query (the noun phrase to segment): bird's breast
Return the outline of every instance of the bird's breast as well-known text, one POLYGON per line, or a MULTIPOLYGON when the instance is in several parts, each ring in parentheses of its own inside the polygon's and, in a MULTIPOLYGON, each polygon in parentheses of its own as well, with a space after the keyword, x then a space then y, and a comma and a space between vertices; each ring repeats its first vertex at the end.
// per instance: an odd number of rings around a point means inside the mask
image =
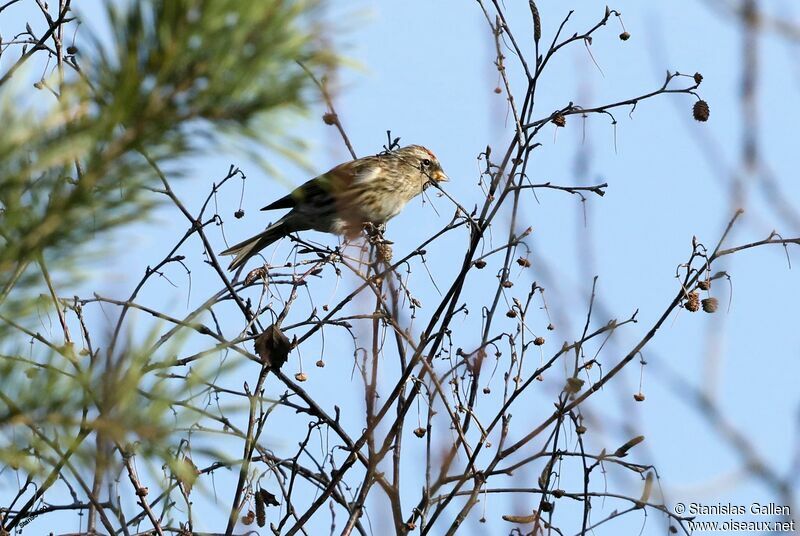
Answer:
MULTIPOLYGON (((421 193, 424 181, 418 180, 407 173, 389 173, 384 169, 377 173, 366 172, 359 175, 356 180, 347 187, 337 192, 338 222, 332 226, 347 230, 344 234, 350 234, 349 230, 355 228, 360 229, 363 223, 383 224, 400 213, 409 201, 421 193)), ((342 233, 341 229, 334 232, 342 233)))

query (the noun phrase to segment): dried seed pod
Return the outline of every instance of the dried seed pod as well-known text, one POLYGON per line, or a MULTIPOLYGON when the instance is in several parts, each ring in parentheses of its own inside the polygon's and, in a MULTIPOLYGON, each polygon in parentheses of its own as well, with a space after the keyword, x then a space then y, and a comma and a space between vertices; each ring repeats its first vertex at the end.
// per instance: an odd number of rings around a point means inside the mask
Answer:
POLYGON ((327 125, 334 125, 338 122, 338 118, 336 114, 331 112, 327 112, 322 116, 323 122, 327 125))
POLYGON ((256 522, 259 527, 264 527, 266 522, 265 509, 265 505, 264 500, 260 492, 255 494, 255 504, 256 522))
POLYGON ((556 489, 552 491, 552 495, 556 498, 560 498, 564 496, 565 492, 563 489, 556 489))
POLYGON ((245 211, 241 209, 239 209, 234 213, 234 217, 237 219, 241 219, 245 214, 245 211))
POLYGON ((709 118, 710 110, 707 102, 701 99, 696 102, 693 107, 693 115, 694 119, 701 122, 706 122, 709 118))
POLYGON ((633 397, 637 402, 641 402, 645 400, 645 395, 642 393, 641 392, 634 394, 633 397))
POLYGON ((315 363, 318 368, 323 368, 325 367, 325 363, 323 359, 321 357, 320 359, 315 362, 317 363, 315 363))
POLYGON ((565 127, 566 123, 566 119, 564 115, 560 113, 557 113, 553 118, 551 121, 554 124, 559 127, 565 127))
POLYGON ((709 313, 713 313, 717 311, 718 307, 718 299, 713 297, 702 299, 702 308, 704 312, 709 313))
POLYGON ((701 73, 697 72, 693 75, 694 82, 699 85, 703 80, 703 77, 701 73))
POLYGON ((498 94, 502 93, 502 89, 498 86, 494 88, 494 93, 498 94))
POLYGON ((502 519, 508 522, 518 524, 527 524, 535 522, 538 517, 538 513, 534 513, 526 516, 520 516, 507 514, 502 516, 502 519))
POLYGON ((74 45, 69 45, 66 50, 67 54, 71 55, 75 55, 78 51, 78 48, 74 45))
POLYGON ((710 280, 702 280, 697 283, 697 287, 701 290, 705 291, 709 290, 711 285, 710 280))
POLYGON ((546 501, 542 501, 541 506, 542 513, 543 512, 550 512, 552 511, 554 506, 552 502, 546 501))
POLYGON ((506 316, 509 318, 515 318, 517 317, 517 313, 515 310, 511 309, 506 312, 506 316))
POLYGON ((629 40, 631 36, 631 35, 629 32, 625 31, 619 35, 620 40, 625 41, 629 40))
POLYGON ((695 312, 699 310, 700 306, 699 295, 696 291, 693 291, 688 294, 686 298, 686 302, 684 303, 684 307, 691 312, 695 312))
POLYGON ((295 374, 295 379, 299 382, 303 382, 307 381, 308 377, 305 373, 301 372, 295 374))
POLYGON ((509 280, 504 280, 501 284, 503 288, 509 288, 513 287, 513 282, 512 282, 509 280))
POLYGON ((527 268, 531 266, 531 262, 527 258, 521 257, 516 260, 517 264, 524 268, 527 268))
POLYGON ((487 264, 486 261, 482 260, 483 259, 479 259, 475 261, 474 260, 474 265, 477 269, 481 269, 485 268, 486 264, 487 264))
POLYGON ((378 256, 379 260, 386 262, 391 262, 393 254, 393 250, 391 244, 384 241, 376 243, 376 249, 378 256))
POLYGON ((535 44, 539 42, 541 38, 541 21, 539 12, 534 0, 529 0, 529 7, 532 15, 533 23, 533 30, 535 44))
POLYGON ((418 438, 420 438, 424 437, 426 432, 425 428, 421 427, 417 427, 413 432, 418 438))
POLYGON ((644 441, 644 435, 634 437, 621 446, 615 451, 614 456, 619 457, 625 457, 630 449, 644 441))
POLYGON ((536 337, 533 342, 535 346, 541 346, 545 344, 545 341, 544 337, 538 336, 540 337, 536 337))
POLYGON ((547 330, 551 331, 555 330, 555 326, 551 323, 549 323, 547 327, 547 330))
POLYGON ((584 425, 580 425, 576 427, 576 433, 580 435, 586 433, 587 429, 584 425))
POLYGON ((251 525, 255 519, 255 513, 251 510, 249 510, 247 514, 241 518, 241 522, 245 525, 251 525))
POLYGON ((482 391, 483 391, 484 394, 490 394, 491 390, 488 386, 486 387, 484 387, 482 391))

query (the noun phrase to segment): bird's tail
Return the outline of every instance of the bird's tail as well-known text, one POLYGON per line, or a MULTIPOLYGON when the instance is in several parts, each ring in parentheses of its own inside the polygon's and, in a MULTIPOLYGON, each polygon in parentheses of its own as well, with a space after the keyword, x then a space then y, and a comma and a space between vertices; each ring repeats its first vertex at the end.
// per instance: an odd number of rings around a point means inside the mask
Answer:
POLYGON ((220 255, 233 255, 235 256, 228 268, 231 272, 241 266, 260 251, 279 239, 296 230, 285 219, 281 219, 260 233, 248 239, 236 244, 220 253, 220 255))

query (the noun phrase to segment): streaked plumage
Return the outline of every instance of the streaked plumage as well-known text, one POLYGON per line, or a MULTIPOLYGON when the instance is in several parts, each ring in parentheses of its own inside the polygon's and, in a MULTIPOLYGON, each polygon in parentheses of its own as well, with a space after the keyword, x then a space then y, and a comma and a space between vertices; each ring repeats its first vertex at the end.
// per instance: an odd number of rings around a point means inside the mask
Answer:
POLYGON ((291 233, 306 230, 314 230, 355 237, 366 223, 380 225, 397 215, 409 201, 421 193, 429 181, 445 181, 447 177, 433 153, 422 146, 412 145, 386 153, 362 158, 341 164, 302 185, 284 197, 266 206, 261 210, 269 210, 291 208, 289 212, 258 235, 239 243, 224 251, 221 255, 236 255, 228 269, 233 270, 244 264, 248 259, 273 242, 291 233))

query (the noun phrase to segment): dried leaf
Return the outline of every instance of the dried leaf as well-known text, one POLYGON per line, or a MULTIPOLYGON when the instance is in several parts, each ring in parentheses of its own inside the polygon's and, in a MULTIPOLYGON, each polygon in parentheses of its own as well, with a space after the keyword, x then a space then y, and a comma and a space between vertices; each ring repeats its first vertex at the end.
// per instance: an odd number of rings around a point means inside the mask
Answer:
POLYGON ((643 491, 641 496, 638 502, 643 504, 648 502, 651 494, 653 483, 654 478, 654 474, 652 471, 647 474, 643 491))
POLYGON ((265 267, 259 267, 250 271, 246 277, 244 281, 245 286, 249 285, 259 279, 266 281, 268 273, 265 267))
POLYGON ((288 355, 291 349, 291 344, 289 340, 276 325, 271 325, 256 339, 255 346, 255 351, 261 358, 264 364, 270 368, 277 369, 281 368, 288 358, 288 355))
POLYGON ((279 506, 280 504, 275 495, 263 489, 259 489, 259 494, 266 506, 279 506))
POLYGON ((566 385, 564 389, 568 394, 573 394, 578 393, 582 389, 585 382, 581 379, 576 377, 567 378, 566 385))
POLYGON ((173 471, 178 482, 183 492, 186 496, 190 495, 193 486, 199 476, 200 472, 189 456, 184 456, 181 460, 175 460, 173 467, 173 471))
POLYGON ((543 469, 539 477, 538 481, 540 489, 546 489, 548 484, 555 460, 555 458, 551 457, 543 469))

